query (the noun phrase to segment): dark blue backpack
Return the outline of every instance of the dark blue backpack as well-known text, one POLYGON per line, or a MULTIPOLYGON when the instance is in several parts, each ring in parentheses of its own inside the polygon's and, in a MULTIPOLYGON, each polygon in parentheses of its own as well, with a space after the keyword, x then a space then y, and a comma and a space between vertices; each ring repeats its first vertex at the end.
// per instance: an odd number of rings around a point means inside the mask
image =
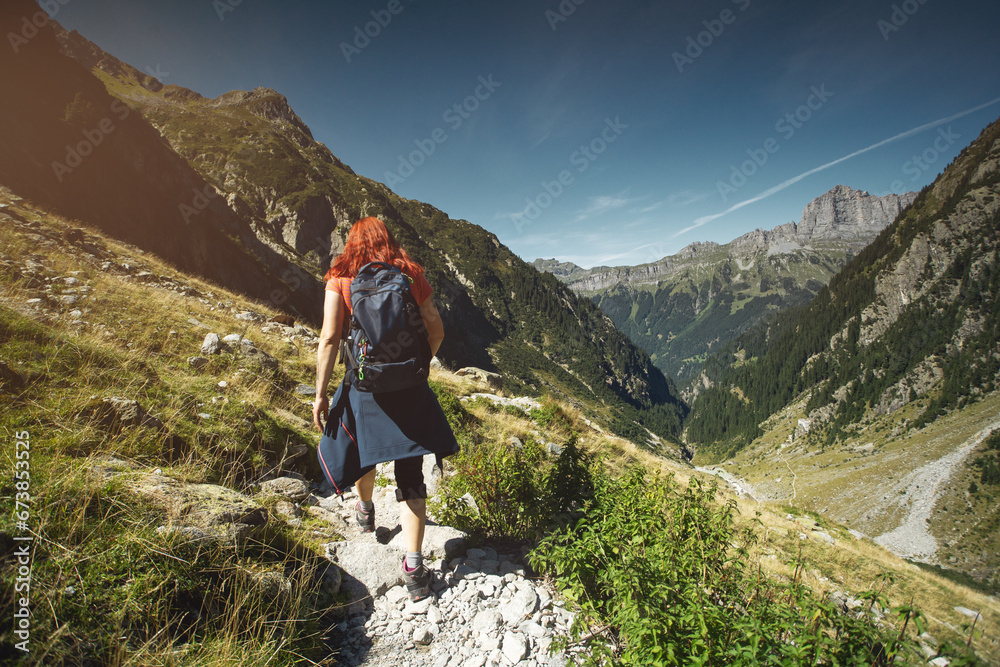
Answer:
POLYGON ((411 280, 396 267, 382 262, 372 262, 362 267, 351 283, 351 303, 353 312, 347 343, 348 353, 344 359, 348 367, 346 379, 359 391, 378 393, 392 392, 417 385, 428 378, 431 355, 426 328, 418 305, 410 289, 411 280))

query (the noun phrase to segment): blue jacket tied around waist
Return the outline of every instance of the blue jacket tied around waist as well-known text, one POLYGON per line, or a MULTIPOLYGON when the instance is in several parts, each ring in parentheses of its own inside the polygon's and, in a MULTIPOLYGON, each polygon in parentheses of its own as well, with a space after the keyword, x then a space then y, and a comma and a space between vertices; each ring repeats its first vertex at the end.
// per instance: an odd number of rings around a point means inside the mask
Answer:
POLYGON ((337 493, 341 494, 379 463, 431 454, 436 455, 439 464, 444 457, 459 451, 459 445, 435 396, 426 381, 413 387, 393 392, 375 394, 352 390, 350 383, 342 383, 331 400, 331 407, 318 451, 321 467, 337 493))

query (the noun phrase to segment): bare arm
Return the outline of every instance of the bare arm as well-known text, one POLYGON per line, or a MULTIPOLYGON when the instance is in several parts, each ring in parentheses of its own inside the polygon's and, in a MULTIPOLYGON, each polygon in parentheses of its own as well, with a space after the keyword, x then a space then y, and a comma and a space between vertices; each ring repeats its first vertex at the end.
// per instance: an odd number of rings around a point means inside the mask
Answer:
POLYGON ((346 305, 340 293, 328 289, 325 293, 323 326, 320 334, 317 352, 317 374, 316 385, 317 393, 313 410, 314 424, 318 430, 323 431, 323 422, 329 410, 329 400, 327 394, 328 385, 336 362, 346 305))
POLYGON ((444 339, 444 333, 443 324, 437 308, 433 301, 433 297, 429 297, 420 304, 421 313, 424 324, 428 332, 428 339, 432 355, 436 355, 444 339))

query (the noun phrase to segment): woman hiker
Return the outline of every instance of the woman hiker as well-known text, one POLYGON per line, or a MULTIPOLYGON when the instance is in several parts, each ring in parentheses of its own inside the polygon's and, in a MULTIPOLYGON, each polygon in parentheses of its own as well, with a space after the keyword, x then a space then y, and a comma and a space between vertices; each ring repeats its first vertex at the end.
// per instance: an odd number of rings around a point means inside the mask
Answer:
MULTIPOLYGON (((324 320, 317 353, 317 395, 313 409, 314 425, 324 431, 324 420, 332 419, 339 404, 349 412, 356 427, 356 441, 362 475, 355 483, 359 499, 355 509, 356 521, 364 532, 375 530, 375 514, 372 499, 376 475, 375 464, 393 460, 400 523, 407 552, 400 567, 410 598, 418 600, 430 595, 431 575, 423 563, 422 547, 426 515, 426 491, 422 469, 423 455, 434 454, 440 458, 458 451, 458 444, 426 378, 407 388, 379 393, 356 390, 347 379, 336 392, 331 412, 327 389, 337 357, 345 321, 350 321, 352 313, 351 283, 361 268, 371 262, 383 262, 398 268, 407 278, 426 331, 431 357, 438 351, 444 336, 442 321, 432 298, 432 288, 425 276, 423 268, 409 257, 380 219, 366 216, 352 226, 343 252, 333 260, 325 278, 324 320)), ((324 439, 332 436, 326 431, 324 439)))

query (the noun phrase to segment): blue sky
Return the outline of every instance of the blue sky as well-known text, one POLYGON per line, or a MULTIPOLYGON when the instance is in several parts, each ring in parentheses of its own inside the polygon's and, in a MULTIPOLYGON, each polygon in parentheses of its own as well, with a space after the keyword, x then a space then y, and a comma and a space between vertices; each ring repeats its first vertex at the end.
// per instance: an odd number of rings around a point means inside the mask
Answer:
POLYGON ((524 260, 554 257, 587 267, 651 262, 696 241, 726 242, 751 230, 798 220, 806 203, 839 183, 878 194, 916 190, 927 184, 1000 113, 1000 4, 978 0, 821 3, 753 0, 691 2, 620 0, 521 0, 436 3, 426 0, 323 1, 233 0, 69 0, 54 18, 137 68, 212 98, 230 90, 266 86, 280 91, 322 142, 357 172, 383 182, 404 197, 421 200, 489 229, 524 260))

